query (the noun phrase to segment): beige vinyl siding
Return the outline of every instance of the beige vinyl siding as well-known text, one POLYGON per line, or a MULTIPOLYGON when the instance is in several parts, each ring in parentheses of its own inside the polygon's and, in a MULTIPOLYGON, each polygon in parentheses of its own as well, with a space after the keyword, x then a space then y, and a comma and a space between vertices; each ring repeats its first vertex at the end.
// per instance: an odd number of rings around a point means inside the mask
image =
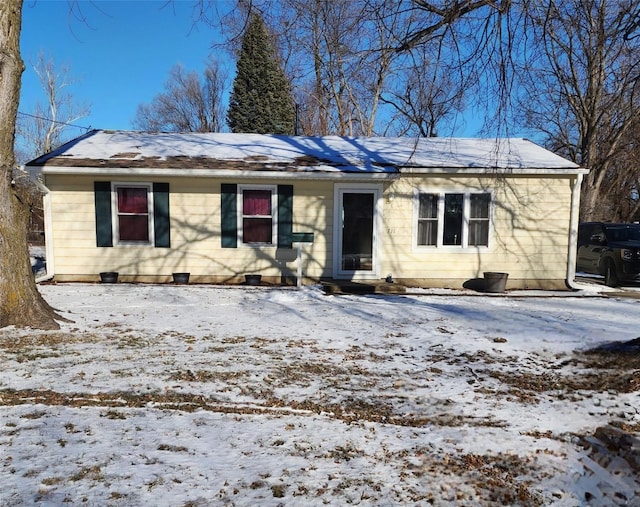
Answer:
POLYGON ((416 280, 427 286, 460 286, 466 281, 482 277, 484 271, 508 272, 512 283, 521 286, 537 286, 539 280, 552 280, 556 286, 562 285, 566 276, 571 196, 571 179, 567 177, 538 177, 470 178, 410 176, 394 182, 385 188, 382 240, 382 272, 392 274, 397 279, 416 280), (415 201, 418 191, 430 193, 451 192, 491 192, 493 196, 489 246, 462 248, 458 246, 430 247, 417 245, 416 233, 417 215, 415 201))
MULTIPOLYGON (((307 276, 317 279, 330 277, 332 272, 333 211, 333 181, 300 181, 294 183, 293 232, 314 232, 314 242, 310 244, 302 244, 303 256, 303 273, 307 276)), ((290 267, 296 268, 293 262, 290 267)))
MULTIPOLYGON (((262 247, 237 246, 239 248, 221 248, 220 230, 221 216, 220 184, 234 181, 205 178, 145 178, 115 177, 108 180, 121 183, 133 182, 148 183, 155 181, 169 182, 170 189, 171 248, 156 248, 152 246, 126 246, 96 247, 94 185, 95 177, 50 175, 45 182, 50 190, 53 221, 51 241, 54 249, 55 273, 59 279, 95 279, 101 271, 118 271, 122 277, 151 277, 149 281, 169 279, 172 272, 190 271, 193 280, 214 281, 236 281, 248 273, 260 273, 275 280, 283 274, 296 275, 296 261, 285 262, 277 258, 276 246, 262 247)), ((304 276, 316 278, 329 276, 331 268, 330 250, 332 227, 332 197, 333 187, 331 182, 294 182, 282 181, 281 184, 294 184, 293 232, 314 232, 315 243, 303 245, 304 276)), ((264 184, 264 181, 252 181, 242 180, 242 184, 264 184)))
MULTIPOLYGON (((282 252, 274 246, 222 248, 220 235, 221 213, 221 183, 234 183, 245 185, 284 184, 293 185, 293 232, 313 232, 313 244, 303 244, 303 272, 306 279, 330 278, 333 272, 334 218, 334 182, 329 180, 243 180, 183 177, 126 177, 98 178, 94 176, 48 175, 45 182, 49 189, 53 221, 47 242, 53 247, 56 278, 60 280, 97 280, 101 271, 119 271, 122 280, 169 281, 173 272, 190 272, 193 282, 239 282, 246 273, 261 273, 267 280, 278 283, 282 275, 295 277, 297 265, 290 252, 282 252), (149 183, 166 181, 170 186, 171 249, 140 246, 96 247, 94 181, 100 181, 149 183)), ((509 287, 560 287, 565 281, 567 264, 572 176, 505 176, 501 178, 412 175, 405 175, 393 181, 386 182, 380 204, 380 277, 392 274, 395 280, 418 286, 460 287, 468 281, 482 277, 484 271, 509 272, 509 287), (418 247, 416 239, 416 198, 418 190, 432 193, 449 192, 489 192, 493 195, 489 247, 418 247)))

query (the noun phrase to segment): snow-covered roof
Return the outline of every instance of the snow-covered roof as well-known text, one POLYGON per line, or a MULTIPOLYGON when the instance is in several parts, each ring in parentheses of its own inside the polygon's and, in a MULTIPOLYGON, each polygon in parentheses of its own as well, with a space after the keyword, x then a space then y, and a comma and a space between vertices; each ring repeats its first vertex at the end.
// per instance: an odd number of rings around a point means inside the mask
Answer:
POLYGON ((220 133, 150 133, 127 131, 95 130, 67 143, 59 148, 28 163, 27 166, 42 166, 46 168, 129 168, 182 169, 295 172, 387 173, 410 172, 434 172, 438 170, 481 171, 501 169, 519 171, 556 170, 560 172, 582 172, 579 166, 526 139, 516 138, 487 139, 445 138, 339 137, 335 136, 315 137, 220 133))

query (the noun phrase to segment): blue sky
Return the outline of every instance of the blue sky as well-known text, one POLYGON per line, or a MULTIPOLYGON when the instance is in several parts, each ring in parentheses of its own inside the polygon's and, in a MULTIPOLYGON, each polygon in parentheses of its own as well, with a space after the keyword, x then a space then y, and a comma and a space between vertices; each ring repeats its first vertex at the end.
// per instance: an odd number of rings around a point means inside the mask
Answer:
MULTIPOLYGON (((68 64, 75 83, 67 89, 78 103, 91 105, 91 114, 73 123, 77 125, 99 129, 130 129, 138 104, 150 102, 155 95, 162 91, 170 70, 176 64, 180 63, 189 71, 202 71, 208 57, 213 56, 225 65, 230 84, 235 74, 235 62, 215 44, 222 42, 222 36, 214 28, 202 23, 195 23, 193 14, 194 0, 76 0, 86 21, 79 19, 71 13, 69 0, 24 0, 21 49, 26 68, 22 80, 20 112, 31 113, 37 100, 45 104, 44 96, 33 66, 41 50, 58 64, 68 64)), ((482 122, 477 115, 467 112, 462 128, 455 135, 475 136, 482 122)), ((215 0, 221 11, 233 4, 227 0, 215 0)), ((64 137, 76 137, 86 130, 70 129, 64 137)))
MULTIPOLYGON (((56 64, 69 64, 75 82, 68 90, 78 102, 91 104, 91 114, 75 123, 86 127, 116 129, 129 129, 139 103, 148 102, 161 91, 171 68, 179 62, 191 71, 201 71, 209 55, 220 55, 220 49, 212 49, 213 43, 222 41, 213 28, 202 23, 194 25, 192 0, 175 0, 170 4, 165 0, 108 0, 100 1, 78 0, 87 22, 72 17, 67 0, 24 0, 21 49, 26 68, 22 80, 20 112, 30 113, 37 99, 44 103, 44 97, 32 65, 41 51, 55 60, 56 64)), ((232 62, 229 72, 231 79, 235 73, 235 66, 232 62)), ((74 137, 84 131, 68 132, 74 137)))

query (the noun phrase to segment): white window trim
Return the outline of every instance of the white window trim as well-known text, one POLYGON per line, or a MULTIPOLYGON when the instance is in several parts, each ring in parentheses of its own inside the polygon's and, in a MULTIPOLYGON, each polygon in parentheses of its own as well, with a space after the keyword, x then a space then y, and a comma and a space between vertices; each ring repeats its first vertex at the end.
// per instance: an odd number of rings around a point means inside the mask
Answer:
POLYGON ((278 198, 277 185, 259 185, 245 184, 237 186, 237 207, 237 245, 242 248, 262 248, 277 247, 278 218, 277 214, 278 208, 278 198), (271 191, 272 228, 271 243, 247 243, 243 242, 243 192, 246 190, 267 190, 271 191))
POLYGON ((412 227, 412 240, 413 248, 417 251, 431 251, 436 250, 447 252, 473 251, 473 252, 490 250, 492 246, 493 228, 494 221, 493 217, 495 205, 494 192, 491 190, 474 190, 448 189, 444 190, 440 189, 431 189, 419 188, 414 191, 414 217, 412 227), (488 244, 486 245, 468 245, 470 210, 470 196, 474 194, 490 194, 488 244), (438 196, 438 218, 437 222, 438 232, 436 245, 418 245, 419 198, 419 194, 434 194, 438 196), (463 194, 463 223, 461 245, 443 245, 444 229, 444 214, 445 194, 463 194))
POLYGON ((114 240, 114 246, 126 247, 139 246, 151 246, 155 245, 154 228, 154 219, 153 184, 146 182, 111 182, 111 199, 112 221, 112 232, 114 240), (149 242, 133 241, 120 241, 119 228, 117 193, 117 189, 123 187, 132 187, 139 188, 143 187, 147 189, 148 203, 148 228, 149 242))

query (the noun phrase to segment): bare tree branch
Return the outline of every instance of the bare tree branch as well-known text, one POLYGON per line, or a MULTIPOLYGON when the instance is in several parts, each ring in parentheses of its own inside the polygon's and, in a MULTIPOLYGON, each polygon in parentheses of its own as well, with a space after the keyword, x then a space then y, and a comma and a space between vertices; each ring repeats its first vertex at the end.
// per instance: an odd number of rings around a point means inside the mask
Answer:
POLYGON ((139 104, 133 123, 134 128, 155 132, 163 131, 178 132, 218 132, 222 130, 225 118, 222 102, 222 97, 225 85, 225 76, 215 60, 210 59, 201 77, 195 72, 186 72, 182 66, 176 65, 171 69, 169 77, 165 83, 165 90, 154 97, 150 104, 139 104))
POLYGON ((32 66, 39 80, 41 88, 45 96, 45 103, 37 102, 32 112, 26 115, 21 115, 17 124, 17 143, 21 151, 21 157, 23 161, 41 155, 50 151, 78 133, 70 133, 71 128, 76 121, 89 115, 91 106, 78 103, 67 89, 76 82, 70 75, 70 66, 66 64, 58 66, 52 58, 45 56, 44 52, 40 52, 36 61, 32 66))

